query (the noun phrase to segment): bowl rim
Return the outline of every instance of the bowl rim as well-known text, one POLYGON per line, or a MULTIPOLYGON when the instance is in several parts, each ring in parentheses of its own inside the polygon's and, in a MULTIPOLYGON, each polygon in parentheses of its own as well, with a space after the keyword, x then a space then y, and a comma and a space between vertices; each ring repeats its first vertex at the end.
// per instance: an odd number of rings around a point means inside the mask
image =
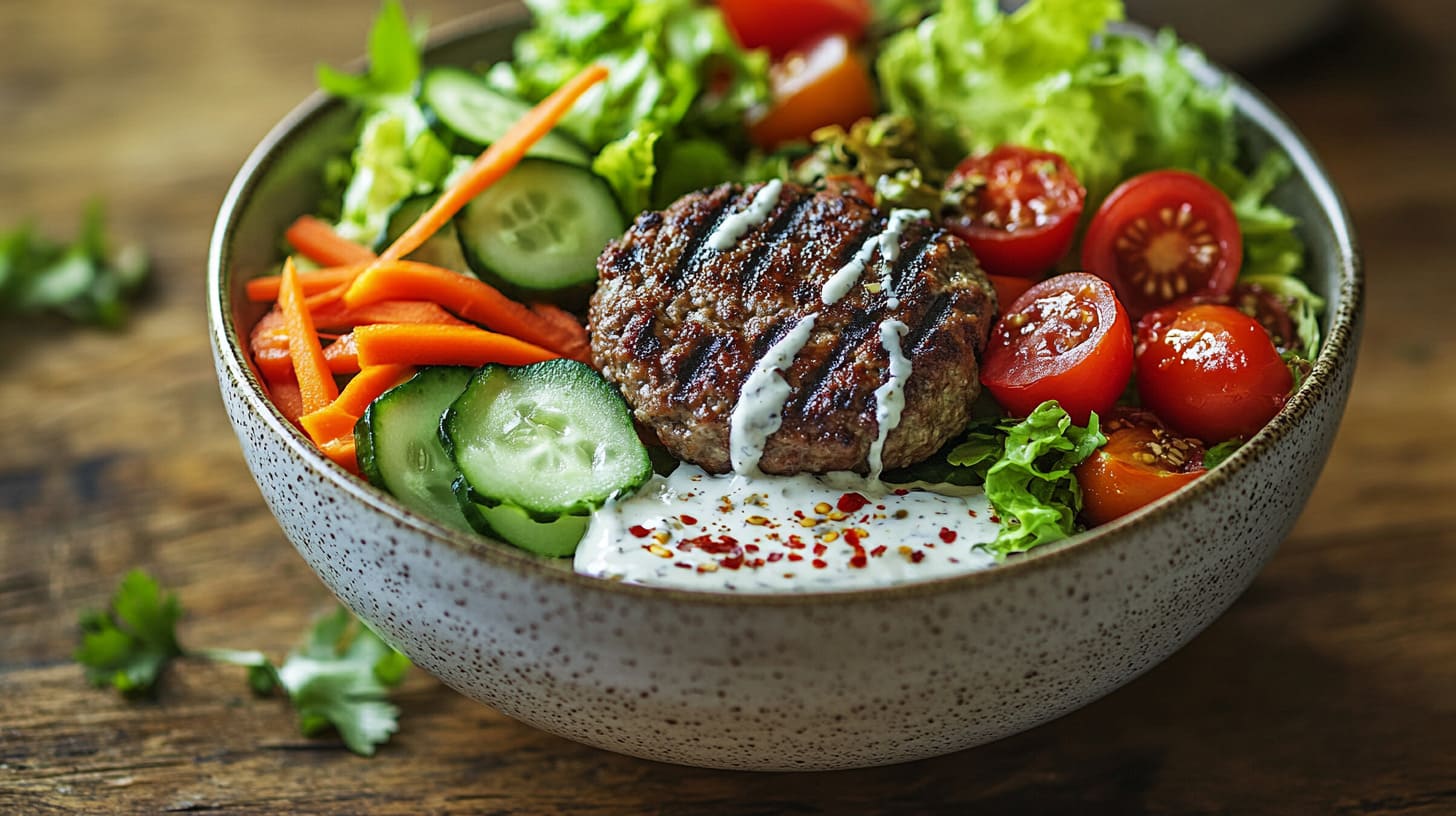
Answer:
MULTIPOLYGON (((769 606, 830 605, 932 597, 997 582, 1027 577, 1116 545, 1126 537, 1156 524, 1171 508, 1200 501, 1205 494, 1241 477, 1249 462, 1297 430, 1314 409, 1347 357, 1355 355, 1365 290, 1362 258, 1347 207, 1321 163, 1298 130, 1268 99, 1233 72, 1199 59, 1189 65, 1205 84, 1227 83, 1235 114, 1264 132, 1289 157, 1299 178, 1304 179, 1333 232, 1334 259, 1339 271, 1339 290, 1328 294, 1337 304, 1320 351, 1305 381, 1275 417, 1225 462, 1195 482, 1116 521, 1014 557, 991 568, 937 579, 881 587, 776 593, 700 591, 636 585, 580 574, 561 565, 566 559, 545 559, 494 539, 454 530, 416 513, 327 458, 271 404, 256 375, 232 318, 232 293, 228 286, 231 236, 248 199, 275 162, 308 127, 342 107, 343 103, 316 89, 271 128, 246 159, 230 185, 215 222, 208 254, 208 320, 212 343, 229 377, 219 379, 223 389, 229 379, 240 384, 245 405, 279 436, 289 450, 338 487, 391 520, 496 567, 520 570, 541 580, 630 597, 715 606, 769 606)), ((504 6, 466 16, 432 30, 425 53, 435 52, 494 30, 521 24, 526 18, 518 10, 504 6)), ((1152 37, 1151 30, 1134 24, 1121 24, 1118 29, 1152 37)))

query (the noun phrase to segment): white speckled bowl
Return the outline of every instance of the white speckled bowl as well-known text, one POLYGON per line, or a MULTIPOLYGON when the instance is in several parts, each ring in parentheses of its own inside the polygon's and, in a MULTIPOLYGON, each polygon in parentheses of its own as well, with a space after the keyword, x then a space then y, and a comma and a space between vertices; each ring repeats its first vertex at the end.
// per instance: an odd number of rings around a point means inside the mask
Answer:
MULTIPOLYGON (((646 589, 576 576, 565 562, 547 561, 498 543, 453 532, 417 515, 325 459, 268 403, 239 340, 262 309, 242 296, 243 282, 273 264, 281 229, 317 200, 320 161, 347 129, 342 107, 314 95, 278 125, 247 160, 221 209, 210 254, 209 312, 213 350, 226 408, 265 500, 302 556, 343 601, 419 664, 462 693, 540 728, 605 749, 668 762, 741 769, 828 769, 899 762, 955 751, 1016 733, 1095 700, 1158 663, 1214 620, 1244 590, 1294 524, 1328 455, 1354 372, 1362 299, 1358 256, 1346 211, 1317 162, 1292 128, 1253 91, 1235 82, 1234 93, 1250 149, 1282 148, 1293 158, 1300 178, 1282 189, 1279 202, 1300 216, 1310 249, 1311 282, 1329 299, 1325 345, 1308 380, 1278 417, 1230 461, 1182 492, 1109 526, 982 573, 900 588, 800 596, 734 597, 646 589)), ((472 63, 505 55, 518 23, 501 14, 450 28, 430 51, 435 62, 472 63)))

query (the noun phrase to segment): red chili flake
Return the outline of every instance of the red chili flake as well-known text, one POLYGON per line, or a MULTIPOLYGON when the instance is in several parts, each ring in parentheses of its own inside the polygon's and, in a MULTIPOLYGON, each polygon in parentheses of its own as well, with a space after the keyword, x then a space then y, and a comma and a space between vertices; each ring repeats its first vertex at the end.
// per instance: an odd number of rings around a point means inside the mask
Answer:
POLYGON ((968 510, 969 517, 974 518, 978 517, 977 511, 973 509, 968 510))
POLYGON ((719 561, 722 567, 733 570, 739 569, 743 565, 744 559, 742 553, 735 553, 719 561))
POLYGON ((767 555, 767 562, 772 563, 776 562, 780 560, 784 557, 784 553, 780 552, 774 552, 767 555))
POLYGON ((706 534, 683 540, 683 543, 712 554, 726 554, 734 552, 737 548, 738 541, 730 536, 722 535, 715 538, 709 535, 706 534))
POLYGON ((911 556, 911 561, 914 563, 920 563, 925 557, 925 553, 917 549, 911 556))
POLYGON ((953 543, 957 538, 957 532, 946 527, 942 527, 939 532, 939 537, 942 542, 947 543, 953 543))
POLYGON ((851 547, 860 548, 861 544, 860 538, 858 532, 854 529, 848 529, 844 531, 843 536, 845 540, 851 547))
POLYGON ((987 518, 993 523, 998 524, 1002 521, 999 516, 993 513, 987 518))
POLYGON ((797 535, 791 535, 786 545, 787 546, 792 549, 803 549, 806 545, 802 538, 797 535))
POLYGON ((687 514, 683 514, 678 518, 686 525, 692 526, 697 524, 698 520, 692 516, 687 514))
POLYGON ((856 492, 847 492, 840 496, 835 505, 840 512, 851 513, 856 512, 869 503, 868 499, 862 495, 856 492))
POLYGON ((827 563, 821 559, 816 558, 811 562, 813 566, 817 569, 823 569, 827 567, 827 563))
POLYGON ((887 550, 887 545, 880 545, 871 550, 870 553, 873 557, 881 557, 887 550))
POLYGON ((816 543, 814 547, 813 546, 813 551, 816 556, 820 556, 824 555, 827 550, 827 546, 822 543, 816 543))
POLYGON ((805 517, 804 511, 800 510, 795 510, 793 513, 794 517, 801 519, 805 517))
POLYGON ((789 553, 787 557, 789 561, 794 562, 803 561, 803 556, 798 553, 789 553))
POLYGON ((763 558, 757 558, 747 564, 751 568, 756 569, 760 568, 764 566, 766 562, 763 558))
POLYGON ((755 553, 759 551, 760 547, 755 544, 747 544, 744 548, 746 552, 751 553, 755 553))
POLYGON ((634 536, 640 538, 644 538, 651 534, 652 530, 642 525, 634 525, 629 528, 629 532, 634 536))
POLYGON ((675 562, 674 566, 679 568, 688 569, 693 569, 693 565, 683 562, 675 562))
POLYGON ((865 568, 867 565, 867 557, 862 553, 856 553, 850 560, 850 565, 855 568, 865 568))
POLYGON ((893 493, 898 496, 902 496, 906 495, 910 492, 909 489, 903 488, 898 488, 893 491, 893 493))
POLYGON ((886 506, 882 504, 875 505, 877 510, 882 511, 886 510, 886 506))

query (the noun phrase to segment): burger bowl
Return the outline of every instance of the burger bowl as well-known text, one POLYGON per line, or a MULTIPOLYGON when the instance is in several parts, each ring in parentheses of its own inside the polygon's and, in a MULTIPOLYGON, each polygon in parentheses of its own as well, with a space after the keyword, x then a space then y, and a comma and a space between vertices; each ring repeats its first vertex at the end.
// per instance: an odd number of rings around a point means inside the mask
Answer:
MULTIPOLYGON (((487 538, 462 534, 416 514, 326 458, 272 406, 251 365, 244 338, 264 307, 245 298, 243 284, 277 264, 279 237, 291 219, 310 210, 322 194, 320 165, 348 139, 351 115, 342 104, 315 93, 281 121, 245 161, 218 215, 209 257, 209 330, 222 396, 248 465, 267 504, 304 560, 345 604, 414 662, 461 693, 539 729, 612 751, 671 763, 757 770, 835 769, 903 762, 969 748, 1031 728, 1096 700, 1153 667, 1209 625, 1243 592, 1290 531, 1313 488, 1334 438, 1353 377, 1362 310, 1361 265, 1348 214, 1320 164, 1291 125, 1255 90, 1209 67, 1201 79, 1230 82, 1242 141, 1251 155, 1278 149, 1290 156, 1296 172, 1276 193, 1277 203, 1297 216, 1308 251, 1307 281, 1326 299, 1323 346, 1306 381, 1269 425, 1224 463, 1188 487, 1113 523, 964 576, 868 590, 745 596, 648 588, 574 574, 568 561, 545 559, 487 538)), ((507 57, 522 19, 493 12, 439 31, 426 55, 430 64, 472 65, 507 57)))

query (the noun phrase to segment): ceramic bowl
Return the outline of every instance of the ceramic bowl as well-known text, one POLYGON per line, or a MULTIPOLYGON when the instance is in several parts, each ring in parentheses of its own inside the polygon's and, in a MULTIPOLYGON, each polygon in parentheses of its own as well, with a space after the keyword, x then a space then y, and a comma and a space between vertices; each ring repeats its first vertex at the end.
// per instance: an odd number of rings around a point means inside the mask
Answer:
MULTIPOLYGON (((538 728, 612 751, 674 763, 741 769, 831 769, 899 762, 955 751, 1022 731, 1095 700, 1157 664, 1214 620, 1244 590, 1292 527, 1321 470, 1337 428, 1353 374, 1362 300, 1358 255, 1345 208, 1305 143, 1261 96, 1235 81, 1232 88, 1249 150, 1281 149, 1291 155, 1299 176, 1279 191, 1279 203, 1299 216, 1308 246, 1311 284, 1328 298, 1324 347, 1309 378, 1282 413, 1226 464, 1177 494, 1113 524, 980 573, 928 583, 875 590, 803 595, 740 597, 649 589, 578 576, 562 561, 545 560, 487 539, 459 534, 417 515, 327 460, 269 404, 240 342, 262 309, 242 296, 244 281, 275 263, 280 231, 319 197, 319 164, 349 130, 343 107, 316 94, 285 118, 247 160, 220 210, 210 254, 210 333, 223 400, 260 491, 296 549, 339 598, 420 666, 463 694, 538 728)), ((490 14, 441 33, 429 53, 435 63, 474 64, 505 56, 519 21, 490 14)))

